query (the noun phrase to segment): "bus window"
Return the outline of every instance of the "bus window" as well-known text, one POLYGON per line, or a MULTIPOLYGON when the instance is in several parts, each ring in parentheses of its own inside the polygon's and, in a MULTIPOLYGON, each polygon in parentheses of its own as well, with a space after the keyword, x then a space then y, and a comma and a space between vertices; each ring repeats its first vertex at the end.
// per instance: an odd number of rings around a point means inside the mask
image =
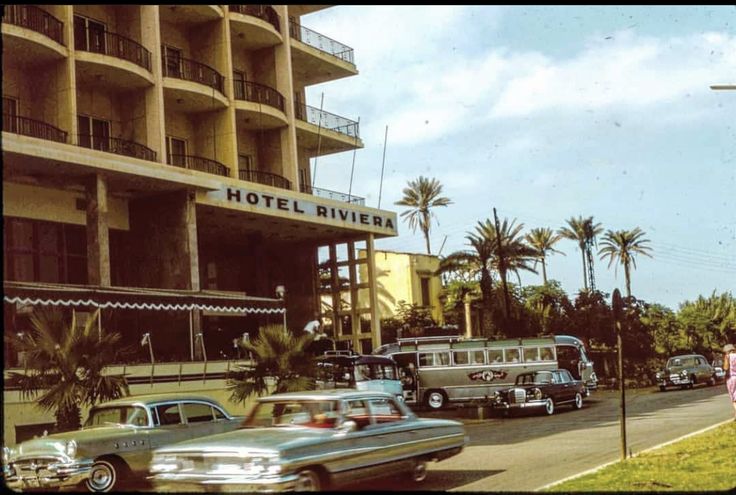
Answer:
POLYGON ((433 366, 434 364, 433 354, 431 353, 419 353, 418 355, 419 365, 420 367, 424 367, 433 366))
POLYGON ((527 362, 534 362, 539 361, 538 352, 539 354, 539 348, 535 347, 531 348, 525 348, 523 349, 524 357, 524 361, 527 362))
POLYGON ((520 352, 519 354, 519 349, 506 349, 504 350, 505 354, 505 362, 515 363, 519 362, 520 352))
POLYGON ((450 364, 450 353, 448 352, 439 352, 435 353, 435 365, 438 366, 449 366, 450 364))
POLYGON ((486 352, 488 352, 488 362, 491 364, 499 363, 503 362, 503 350, 499 349, 490 349, 486 352))
POLYGON ((469 364, 468 353, 467 351, 454 351, 453 354, 454 364, 457 365, 465 365, 469 364))
POLYGON ((485 364, 485 352, 482 350, 477 350, 473 351, 469 351, 470 357, 470 363, 473 364, 485 364))
POLYGON ((540 350, 540 360, 543 361, 555 361, 554 353, 552 347, 541 347, 540 350))
POLYGON ((389 365, 382 365, 383 375, 383 379, 392 380, 398 380, 398 376, 397 375, 395 366, 389 365))

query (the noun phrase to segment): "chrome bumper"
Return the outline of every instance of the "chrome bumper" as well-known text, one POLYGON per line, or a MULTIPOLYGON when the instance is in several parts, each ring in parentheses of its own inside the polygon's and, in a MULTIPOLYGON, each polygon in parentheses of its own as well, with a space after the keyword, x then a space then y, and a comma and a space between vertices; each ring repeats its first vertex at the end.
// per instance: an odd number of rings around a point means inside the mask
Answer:
POLYGON ((162 473, 147 477, 152 482, 156 490, 168 485, 179 491, 189 491, 186 486, 203 488, 209 491, 223 492, 228 491, 241 492, 275 492, 294 491, 298 478, 296 474, 277 476, 264 476, 260 477, 250 476, 236 476, 184 473, 162 473))
POLYGON ((91 470, 93 461, 68 464, 52 464, 44 468, 38 468, 32 470, 25 466, 23 468, 6 466, 3 469, 6 487, 16 491, 31 488, 55 488, 60 487, 75 486, 87 480, 91 470))
POLYGON ((532 400, 525 402, 521 403, 517 403, 499 402, 494 404, 494 407, 498 408, 507 409, 525 408, 532 407, 543 407, 546 403, 546 399, 544 400, 532 400))

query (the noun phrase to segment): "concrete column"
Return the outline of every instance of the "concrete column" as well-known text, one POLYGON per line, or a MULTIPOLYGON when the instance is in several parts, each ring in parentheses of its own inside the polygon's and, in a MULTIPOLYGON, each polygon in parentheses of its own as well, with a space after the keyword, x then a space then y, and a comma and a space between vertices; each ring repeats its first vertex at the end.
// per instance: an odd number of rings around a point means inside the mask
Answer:
POLYGON ((88 282, 90 285, 111 286, 110 267, 107 188, 105 178, 100 174, 96 174, 88 179, 86 186, 86 226, 87 248, 87 262, 88 282))
POLYGON ((465 322, 465 338, 472 338, 472 332, 471 309, 471 301, 469 295, 466 294, 463 300, 464 304, 465 322))
POLYGON ((295 185, 295 189, 298 190, 298 160, 295 119, 293 75, 291 60, 291 38, 289 34, 289 14, 287 5, 272 5, 280 17, 280 24, 283 43, 274 47, 274 52, 276 71, 276 89, 285 97, 285 109, 289 125, 281 130, 280 136, 282 153, 282 175, 288 179, 295 185))
POLYGON ((233 82, 233 68, 232 45, 229 17, 229 9, 225 9, 225 18, 220 22, 221 26, 219 34, 217 57, 217 67, 222 68, 225 81, 224 89, 230 106, 217 116, 218 142, 218 155, 214 158, 228 167, 230 177, 237 179, 239 175, 238 164, 238 142, 235 101, 233 82))
POLYGON ((74 42, 74 12, 73 5, 60 6, 62 10, 59 18, 64 24, 64 37, 65 45, 69 51, 69 57, 60 64, 57 74, 57 80, 59 84, 57 97, 59 102, 58 108, 57 123, 58 127, 69 132, 69 144, 75 144, 78 142, 77 113, 77 97, 74 42))
POLYGON ((161 43, 159 9, 159 5, 141 5, 140 10, 140 20, 141 42, 144 47, 151 52, 151 68, 154 79, 154 85, 145 89, 146 139, 146 145, 157 153, 157 162, 166 164, 165 127, 161 43))
POLYGON ((331 294, 333 314, 333 327, 335 336, 335 340, 340 340, 343 334, 342 321, 341 317, 339 313, 341 305, 341 300, 339 288, 339 276, 336 261, 337 260, 336 245, 332 242, 329 246, 329 265, 331 276, 331 294))
POLYGON ((366 244, 366 250, 369 285, 369 297, 371 321, 372 345, 374 350, 381 345, 381 327, 378 301, 377 282, 377 274, 375 262, 374 235, 373 233, 367 235, 366 244))
POLYGON ((360 315, 358 311, 358 297, 356 265, 355 254, 355 245, 353 241, 347 242, 348 260, 349 283, 350 299, 350 307, 351 325, 353 345, 353 349, 362 353, 361 336, 360 315))

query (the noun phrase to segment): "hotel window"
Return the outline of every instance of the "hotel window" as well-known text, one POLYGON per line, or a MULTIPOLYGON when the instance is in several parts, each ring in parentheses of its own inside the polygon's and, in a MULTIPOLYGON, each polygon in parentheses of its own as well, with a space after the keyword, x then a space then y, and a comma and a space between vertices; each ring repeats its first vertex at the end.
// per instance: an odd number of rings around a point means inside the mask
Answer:
POLYGON ((427 307, 431 305, 430 294, 430 277, 420 277, 421 291, 421 306, 427 307))
POLYGON ((186 167, 186 163, 187 145, 186 140, 173 137, 174 136, 167 136, 166 139, 167 163, 177 166, 186 167))
POLYGON ((85 115, 78 115, 79 146, 105 151, 109 151, 110 125, 110 121, 95 118, 85 115))
POLYGON ((182 50, 165 45, 163 47, 163 53, 165 62, 164 66, 165 70, 164 76, 182 78, 182 50))
POLYGON ((4 221, 4 266, 7 279, 17 281, 83 284, 87 282, 86 232, 84 227, 75 225, 6 217, 4 221))
POLYGON ((17 125, 18 101, 14 98, 3 96, 2 101, 3 121, 3 125, 2 129, 11 132, 17 132, 17 125))
POLYGON ((246 93, 245 80, 246 82, 245 72, 240 70, 234 70, 233 75, 235 98, 237 99, 246 100, 246 93))
POLYGON ((106 27, 104 23, 78 15, 74 15, 74 32, 75 48, 81 50, 99 53, 106 53, 105 37, 106 27))

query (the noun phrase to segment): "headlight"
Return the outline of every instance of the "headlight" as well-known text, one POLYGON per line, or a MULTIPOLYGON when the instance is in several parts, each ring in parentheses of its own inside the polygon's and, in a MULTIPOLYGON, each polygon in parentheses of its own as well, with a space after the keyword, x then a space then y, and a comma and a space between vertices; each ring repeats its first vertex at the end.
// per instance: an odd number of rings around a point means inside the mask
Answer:
POLYGON ((171 472, 179 470, 181 464, 174 455, 155 455, 152 460, 150 468, 151 473, 160 473, 171 472))
POLYGON ((680 373, 680 375, 684 378, 686 378, 688 376, 688 372, 686 370, 682 370, 680 373))
POLYGON ((662 377, 662 373, 660 372, 656 372, 656 376, 655 374, 657 380, 660 380, 662 377))
POLYGON ((75 440, 71 440, 66 443, 65 450, 65 452, 68 457, 73 458, 76 456, 77 450, 77 443, 75 440))
POLYGON ((538 388, 534 388, 527 391, 527 396, 535 399, 536 400, 541 400, 542 398, 542 393, 540 389, 538 388))
POLYGON ((11 454, 11 449, 8 447, 3 447, 2 452, 2 461, 3 465, 7 465, 9 462, 11 454))

